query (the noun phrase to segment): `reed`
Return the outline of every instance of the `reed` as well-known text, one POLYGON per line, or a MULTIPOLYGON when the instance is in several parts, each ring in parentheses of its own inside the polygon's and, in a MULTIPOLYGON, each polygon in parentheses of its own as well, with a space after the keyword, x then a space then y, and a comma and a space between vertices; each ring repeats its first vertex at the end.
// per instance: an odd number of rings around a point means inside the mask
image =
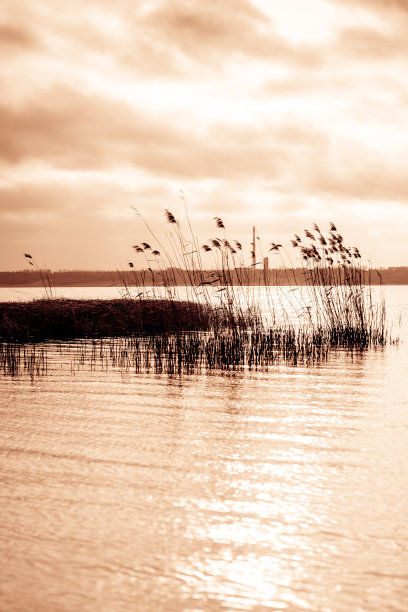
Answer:
MULTIPOLYGON (((371 287, 371 271, 364 268, 358 247, 345 247, 344 239, 332 222, 325 235, 315 223, 312 231, 305 228, 303 240, 297 233, 291 243, 300 259, 300 270, 294 266, 290 255, 282 244, 271 243, 268 253, 279 256, 285 279, 285 288, 277 285, 273 269, 262 267, 264 253, 260 237, 254 235, 249 254, 252 264, 246 263, 243 244, 230 238, 221 217, 214 218, 218 235, 209 239, 200 249, 188 222, 188 239, 184 234, 180 223, 170 211, 165 210, 166 218, 172 229, 170 233, 170 254, 160 242, 161 251, 155 250, 157 268, 153 267, 153 261, 148 256, 149 270, 155 290, 173 291, 172 299, 178 299, 178 283, 170 277, 175 275, 175 263, 182 266, 188 297, 192 302, 204 304, 210 312, 217 303, 217 316, 212 317, 213 325, 227 328, 230 333, 245 330, 264 332, 277 325, 284 325, 289 330, 299 325, 308 325, 312 333, 320 331, 331 338, 334 345, 361 347, 386 344, 387 338, 386 315, 383 298, 376 304, 371 287), (267 316, 260 304, 259 288, 268 306, 267 316), (203 266, 203 257, 210 258, 210 266, 203 266)), ((146 255, 146 251, 155 248, 144 242, 134 247, 136 253, 146 255)), ((144 219, 144 223, 152 238, 158 239, 144 219)), ((144 295, 144 288, 138 286, 139 295, 144 295)))
MULTIPOLYGON (((256 251, 263 257, 262 241, 254 234, 249 253, 252 264, 247 264, 244 246, 239 241, 231 239, 221 217, 214 218, 217 234, 200 247, 192 231, 186 207, 188 226, 187 233, 171 212, 166 209, 165 214, 170 227, 169 244, 167 249, 141 216, 149 235, 145 241, 133 246, 134 255, 144 258, 133 284, 128 281, 128 274, 123 274, 122 298, 114 300, 64 300, 51 298, 49 283, 45 285, 47 299, 21 303, 0 303, 0 365, 4 373, 13 375, 21 371, 46 373, 44 357, 32 344, 30 349, 20 343, 86 338, 92 340, 81 344, 73 363, 99 363, 137 371, 151 371, 168 374, 200 371, 268 367, 277 363, 310 364, 326 359, 332 350, 346 349, 351 351, 383 346, 389 341, 384 301, 375 302, 370 284, 371 272, 361 265, 361 256, 357 247, 348 247, 333 223, 325 234, 315 223, 312 230, 305 229, 303 239, 296 233, 291 243, 301 262, 300 274, 289 253, 281 244, 271 243, 268 252, 278 256, 285 275, 286 286, 277 285, 274 269, 257 267, 256 251), (212 261, 209 270, 203 259, 210 257, 212 261), (180 278, 186 295, 181 297, 180 278)), ((131 270, 137 270, 132 260, 129 264, 131 270)))
POLYGON ((361 255, 357 247, 349 247, 345 245, 343 236, 338 232, 336 226, 331 222, 329 234, 324 235, 315 223, 313 227, 313 233, 309 230, 305 230, 306 242, 297 235, 292 243, 293 247, 299 250, 302 258, 308 298, 312 306, 309 311, 311 324, 326 329, 335 343, 344 345, 353 346, 384 345, 387 340, 387 333, 385 303, 382 298, 377 304, 373 298, 371 283, 371 272, 364 269, 361 263, 361 255))

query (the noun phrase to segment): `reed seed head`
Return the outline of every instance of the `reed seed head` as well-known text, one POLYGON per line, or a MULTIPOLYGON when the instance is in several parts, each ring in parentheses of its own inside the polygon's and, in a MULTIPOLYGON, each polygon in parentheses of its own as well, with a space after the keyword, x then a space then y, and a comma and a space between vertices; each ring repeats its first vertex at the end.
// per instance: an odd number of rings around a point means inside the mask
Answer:
POLYGON ((165 209, 165 212, 167 219, 168 222, 173 224, 177 223, 177 222, 174 216, 169 210, 165 209))

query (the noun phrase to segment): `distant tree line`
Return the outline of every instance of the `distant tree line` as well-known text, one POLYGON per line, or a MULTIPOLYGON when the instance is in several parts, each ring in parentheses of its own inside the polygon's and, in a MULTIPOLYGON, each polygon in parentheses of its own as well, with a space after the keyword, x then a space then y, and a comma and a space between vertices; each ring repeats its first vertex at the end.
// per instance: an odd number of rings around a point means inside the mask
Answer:
MULTIPOLYGON (((228 271, 210 270, 187 271, 179 268, 168 268, 161 271, 151 270, 128 270, 124 271, 100 270, 64 270, 60 271, 42 270, 29 270, 0 272, 0 287, 16 287, 43 286, 45 276, 54 287, 73 286, 115 286, 119 287, 128 286, 193 285, 222 285, 226 283, 237 285, 304 285, 307 281, 307 269, 302 268, 286 269, 256 269, 251 267, 228 271)), ((368 284, 403 285, 408 283, 408 267, 401 266, 377 269, 363 269, 362 274, 363 283, 368 284)), ((339 274, 345 273, 339 268, 339 274)))

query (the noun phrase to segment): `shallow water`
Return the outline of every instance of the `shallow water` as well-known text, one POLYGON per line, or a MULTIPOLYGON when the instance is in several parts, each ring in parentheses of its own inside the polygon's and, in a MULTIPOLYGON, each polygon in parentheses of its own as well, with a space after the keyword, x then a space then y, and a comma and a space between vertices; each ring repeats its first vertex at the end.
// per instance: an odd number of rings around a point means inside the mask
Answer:
MULTIPOLYGON (((61 352, 58 344, 48 348, 48 376, 0 377, 0 552, 2 560, 0 609, 7 611, 166 611, 267 610, 362 611, 405 610, 408 597, 408 461, 407 340, 398 345, 351 355, 339 350, 323 363, 309 367, 274 366, 265 371, 218 372, 199 376, 142 375, 97 363, 71 366, 76 346, 61 352)), ((389 292, 390 316, 403 340, 407 338, 406 311, 408 288, 394 288, 389 292)))

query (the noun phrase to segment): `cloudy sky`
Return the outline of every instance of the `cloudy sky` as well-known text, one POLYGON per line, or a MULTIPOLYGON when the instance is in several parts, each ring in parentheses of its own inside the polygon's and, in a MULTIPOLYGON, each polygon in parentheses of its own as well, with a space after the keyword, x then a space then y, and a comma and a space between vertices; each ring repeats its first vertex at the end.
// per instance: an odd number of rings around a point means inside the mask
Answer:
POLYGON ((194 231, 202 242, 217 235, 213 216, 223 217, 229 236, 249 244, 253 224, 264 241, 285 242, 316 222, 324 228, 333 220, 349 244, 359 246, 365 258, 380 266, 408 265, 408 78, 408 0, 86 0, 3 0, 0 7, 0 228, 0 269, 26 268, 23 252, 31 252, 40 264, 53 268, 119 268, 134 257, 130 246, 142 240, 155 243, 132 208, 137 208, 161 238, 170 230, 162 211, 167 208, 183 221, 184 204, 179 191, 185 194, 194 231))

